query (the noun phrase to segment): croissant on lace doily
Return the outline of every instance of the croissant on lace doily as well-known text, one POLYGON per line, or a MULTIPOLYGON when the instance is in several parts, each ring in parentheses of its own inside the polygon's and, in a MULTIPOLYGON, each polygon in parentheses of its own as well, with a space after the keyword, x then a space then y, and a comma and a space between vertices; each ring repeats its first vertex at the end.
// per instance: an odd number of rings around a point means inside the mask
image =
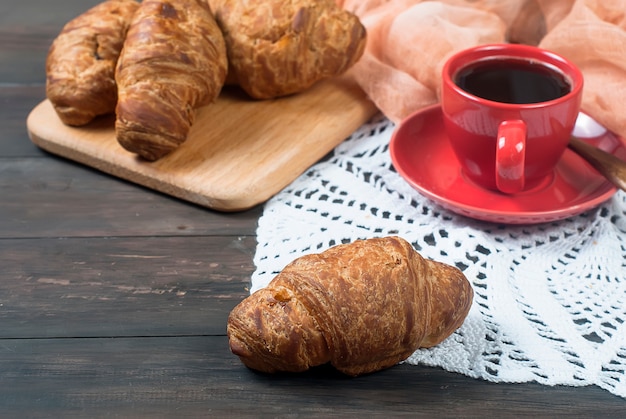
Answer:
POLYGON ((344 374, 354 376, 373 372, 393 366, 407 358, 418 348, 432 347, 444 340, 462 324, 471 306, 473 293, 471 285, 458 268, 421 257, 408 242, 399 237, 389 236, 340 244, 319 253, 307 254, 292 261, 265 287, 246 298, 231 311, 228 320, 227 331, 230 349, 247 367, 266 372, 288 371, 299 372, 328 363, 344 374))
POLYGON ((434 348, 417 350, 405 362, 439 367, 473 377, 496 382, 536 382, 548 385, 584 386, 594 384, 622 397, 626 397, 626 227, 626 193, 620 192, 598 207, 563 220, 543 224, 506 226, 475 220, 447 211, 418 194, 393 170, 388 151, 394 123, 381 117, 365 125, 337 148, 329 159, 314 166, 266 204, 258 228, 258 245, 254 260, 256 269, 252 277, 252 292, 263 287, 289 262, 300 255, 321 251, 338 243, 386 235, 398 235, 409 241, 422 255, 460 268, 471 282, 475 293, 473 306, 463 326, 449 338, 434 348))

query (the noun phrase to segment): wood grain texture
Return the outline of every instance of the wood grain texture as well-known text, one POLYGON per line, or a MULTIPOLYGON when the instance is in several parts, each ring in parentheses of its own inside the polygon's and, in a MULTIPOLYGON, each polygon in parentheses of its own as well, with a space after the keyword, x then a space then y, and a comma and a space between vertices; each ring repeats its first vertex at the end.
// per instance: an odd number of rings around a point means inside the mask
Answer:
MULTIPOLYGON (((244 212, 228 213, 214 211, 141 187, 67 160, 45 154, 38 158, 0 158, 0 189, 2 196, 0 208, 0 237, 21 238, 87 237, 118 236, 142 236, 247 235, 254 235, 258 217, 264 208, 258 206, 244 212)), ((23 142, 30 143, 24 133, 23 142)))
POLYGON ((433 368, 402 365, 375 374, 349 379, 323 367, 302 374, 266 375, 249 371, 229 355, 227 339, 223 336, 185 336, 166 338, 121 338, 14 340, 4 341, 0 348, 0 403, 4 417, 41 417, 211 417, 220 418, 243 417, 352 417, 375 418, 405 417, 446 418, 481 418, 559 417, 578 418, 623 416, 623 403, 597 387, 578 388, 575 392, 566 387, 548 387, 535 384, 493 384, 433 368))
POLYGON ((0 149, 0 418, 59 418, 292 417, 454 417, 621 417, 626 401, 596 387, 548 387, 532 383, 495 384, 429 367, 403 365, 352 380, 324 367, 302 374, 269 376, 249 371, 230 353, 225 333, 226 317, 233 306, 247 294, 256 240, 256 225, 263 206, 235 213, 215 211, 136 185, 81 164, 43 151, 29 140, 25 117, 43 98, 45 76, 43 66, 47 47, 66 21, 99 2, 94 0, 0 2, 0 149))
POLYGON ((25 123, 27 117, 35 105, 41 102, 41 98, 45 95, 45 89, 41 84, 33 85, 0 85, 0 110, 1 120, 3 124, 0 133, 0 157, 40 157, 48 154, 32 143, 29 139, 25 123))
POLYGON ((224 335, 226 328, 226 318, 231 309, 249 293, 250 276, 253 269, 251 260, 256 244, 254 237, 212 236, 182 237, 183 236, 143 238, 84 238, 0 240, 0 253, 4 259, 0 278, 0 339, 123 336, 224 335))
POLYGON ((375 107, 353 81, 346 76, 322 81, 303 93, 273 100, 253 101, 236 88, 225 89, 215 103, 199 109, 187 141, 172 153, 155 162, 148 162, 123 149, 116 140, 112 117, 103 117, 85 127, 77 128, 68 127, 61 122, 48 101, 43 101, 29 115, 27 125, 32 141, 45 150, 161 192, 210 208, 223 211, 238 211, 250 208, 269 199, 330 151, 376 112, 375 107))

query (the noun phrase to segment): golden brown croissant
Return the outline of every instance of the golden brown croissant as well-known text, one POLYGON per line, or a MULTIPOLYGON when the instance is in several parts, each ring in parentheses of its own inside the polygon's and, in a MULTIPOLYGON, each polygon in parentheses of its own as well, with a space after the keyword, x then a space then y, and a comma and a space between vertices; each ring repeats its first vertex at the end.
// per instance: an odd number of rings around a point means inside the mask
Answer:
POLYGON ((97 116, 114 112, 117 99, 117 90, 114 77, 115 67, 132 17, 139 4, 133 0, 109 0, 95 6, 67 23, 53 42, 49 50, 46 62, 46 94, 62 122, 68 125, 78 126, 87 124, 97 116))
POLYGON ((364 50, 366 38, 365 28, 356 16, 338 7, 333 0, 208 0, 225 37, 229 58, 229 80, 235 80, 252 98, 267 99, 296 93, 306 89, 319 80, 343 73, 359 59, 364 50))
POLYGON ((234 308, 229 317, 227 329, 231 349, 248 367, 264 372, 300 372, 314 366, 329 363, 344 374, 357 375, 372 372, 391 366, 407 358, 419 347, 429 347, 440 343, 462 324, 469 311, 473 297, 473 290, 464 275, 457 268, 421 257, 408 242, 398 237, 370 239, 336 246, 322 253, 303 256, 293 261, 264 288, 251 295, 234 308))
POLYGON ((208 104, 216 99, 223 85, 227 71, 227 56, 223 37, 205 0, 144 0, 135 14, 127 35, 117 67, 116 78, 118 89, 117 119, 115 125, 117 141, 126 149, 152 161, 160 158, 175 149, 187 139, 197 108, 208 104))

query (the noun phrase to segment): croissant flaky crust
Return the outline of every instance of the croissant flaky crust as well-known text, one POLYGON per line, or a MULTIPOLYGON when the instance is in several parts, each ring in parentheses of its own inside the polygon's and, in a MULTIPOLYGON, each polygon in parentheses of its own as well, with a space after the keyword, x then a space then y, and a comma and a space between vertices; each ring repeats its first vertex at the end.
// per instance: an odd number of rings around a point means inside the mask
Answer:
POLYGON ((115 77, 118 85, 118 99, 115 128, 118 142, 126 149, 152 161, 160 158, 174 150, 186 140, 194 118, 196 108, 209 104, 217 98, 225 81, 227 70, 226 48, 222 34, 205 0, 144 0, 135 14, 128 32, 118 63, 115 77))
POLYGON ((334 0, 208 0, 225 37, 229 58, 229 80, 235 80, 252 98, 267 99, 296 93, 304 90, 319 80, 343 73, 360 58, 365 48, 366 30, 357 17, 351 13, 338 7, 334 0))
POLYGON ((87 124, 97 116, 114 112, 117 100, 117 89, 114 77, 115 68, 131 19, 139 4, 133 0, 109 0, 95 6, 67 23, 51 45, 46 59, 46 95, 62 122, 68 125, 79 126, 87 124))
POLYGON ((462 272, 454 267, 425 259, 416 252, 408 242, 398 237, 387 237, 370 239, 336 246, 322 253, 303 256, 293 261, 264 288, 250 295, 230 312, 227 329, 231 351, 238 356, 246 366, 264 372, 300 372, 319 365, 330 363, 339 371, 353 376, 372 372, 392 366, 410 356, 417 348, 434 346, 452 334, 463 322, 469 311, 473 298, 473 290, 462 272))

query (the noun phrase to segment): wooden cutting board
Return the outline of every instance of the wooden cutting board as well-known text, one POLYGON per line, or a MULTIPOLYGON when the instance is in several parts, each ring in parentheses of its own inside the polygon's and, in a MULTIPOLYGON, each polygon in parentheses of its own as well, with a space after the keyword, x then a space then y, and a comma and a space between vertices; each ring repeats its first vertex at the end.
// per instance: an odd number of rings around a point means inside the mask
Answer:
POLYGON ((281 190, 330 151, 376 113, 376 108, 355 83, 349 78, 336 78, 321 82, 301 94, 275 100, 257 101, 251 100, 238 89, 226 88, 215 103, 199 109, 187 141, 174 152, 155 162, 148 162, 123 149, 115 139, 113 116, 99 118, 85 127, 75 128, 64 125, 57 116, 50 102, 45 100, 35 107, 28 116, 27 125, 30 138, 38 146, 50 152, 147 187, 203 206, 222 211, 235 211, 247 209, 265 201, 281 190))

